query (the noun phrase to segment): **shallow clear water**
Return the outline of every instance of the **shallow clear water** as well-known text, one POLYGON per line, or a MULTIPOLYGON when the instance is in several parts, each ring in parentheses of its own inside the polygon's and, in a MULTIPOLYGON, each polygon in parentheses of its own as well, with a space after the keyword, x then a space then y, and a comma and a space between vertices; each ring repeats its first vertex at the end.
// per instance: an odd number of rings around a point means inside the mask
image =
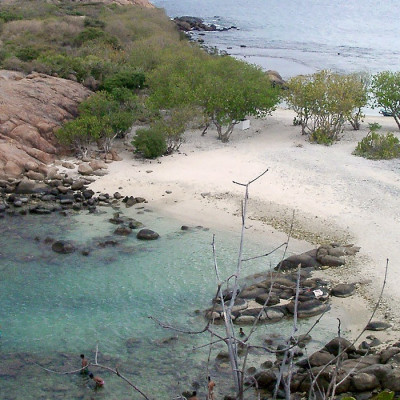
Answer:
MULTIPOLYGON (((220 379, 220 389, 228 390, 229 379, 222 380, 226 372, 215 369, 214 358, 222 346, 213 347, 211 362, 207 368, 208 349, 193 351, 193 347, 207 343, 210 339, 209 335, 193 336, 178 334, 159 327, 148 317, 152 316, 175 326, 192 330, 201 329, 206 321, 198 311, 207 308, 216 290, 211 243, 213 233, 202 227, 193 227, 188 231, 182 231, 180 222, 167 219, 148 212, 131 209, 123 210, 124 215, 131 215, 162 235, 158 241, 141 242, 133 235, 123 238, 111 235, 116 226, 107 221, 115 210, 109 209, 98 215, 81 213, 69 218, 57 215, 43 216, 6 217, 0 221, 1 274, 0 279, 0 323, 2 334, 0 341, 0 374, 3 382, 0 390, 2 399, 40 399, 139 398, 124 382, 107 372, 96 370, 106 381, 106 386, 96 392, 86 378, 79 375, 59 375, 46 372, 31 361, 56 371, 70 371, 80 367, 79 353, 84 353, 92 361, 97 343, 100 350, 99 361, 111 367, 116 366, 153 398, 170 397, 192 387, 192 382, 200 382, 202 393, 208 371, 220 379), (75 253, 64 255, 54 253, 46 240, 48 238, 73 240, 77 249, 75 253), (101 248, 97 244, 111 237, 119 242, 117 246, 101 248), (91 249, 89 256, 81 255, 81 249, 91 249), (178 336, 175 340, 164 340, 178 336)), ((220 272, 223 277, 230 275, 236 264, 239 228, 237 232, 215 232, 220 272)), ((281 255, 277 253, 271 260, 262 259, 245 264, 244 276, 262 271, 275 264, 281 255)), ((278 325, 260 327, 256 337, 260 344, 267 334, 290 332, 291 322, 285 321, 278 325)), ((259 254, 271 250, 246 241, 245 255, 259 254)), ((334 322, 327 318, 323 329, 316 337, 315 346, 320 346, 324 336, 334 322)), ((260 362, 259 356, 253 356, 251 360, 257 367, 260 362)), ((303 322, 304 327, 311 322, 303 322)))
POLYGON ((154 0, 153 4, 166 10, 167 14, 172 17, 186 15, 201 17, 207 22, 226 27, 234 26, 240 29, 223 32, 210 32, 201 37, 207 45, 214 46, 235 56, 260 65, 264 68, 278 70, 285 79, 300 74, 312 73, 321 69, 329 69, 345 73, 363 71, 374 73, 385 70, 398 70, 400 65, 400 26, 398 22, 398 4, 396 0, 379 1, 373 0, 338 1, 322 0, 251 0, 246 1, 232 0, 154 0))

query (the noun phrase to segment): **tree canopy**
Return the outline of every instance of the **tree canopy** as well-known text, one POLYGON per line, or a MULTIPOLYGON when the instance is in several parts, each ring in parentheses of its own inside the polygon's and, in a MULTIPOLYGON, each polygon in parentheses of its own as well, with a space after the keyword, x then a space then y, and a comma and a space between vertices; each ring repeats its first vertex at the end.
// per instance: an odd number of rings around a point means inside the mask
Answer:
POLYGON ((288 85, 288 89, 285 98, 288 104, 297 114, 295 122, 301 125, 303 134, 308 134, 311 141, 319 143, 330 144, 339 139, 340 135, 343 131, 345 122, 350 121, 354 129, 358 129, 362 115, 362 107, 366 105, 368 100, 367 81, 358 75, 342 75, 327 70, 323 70, 314 74, 305 76, 298 76, 289 80, 288 85))
POLYGON ((268 77, 260 68, 226 56, 205 56, 201 60, 195 59, 188 59, 185 63, 175 59, 172 63, 162 65, 149 76, 149 85, 152 91, 150 98, 152 105, 159 108, 173 108, 190 105, 201 111, 207 119, 217 127, 218 138, 225 142, 229 140, 235 125, 247 116, 264 116, 274 110, 279 100, 280 90, 273 86, 268 77))
POLYGON ((374 97, 373 100, 375 106, 382 107, 391 113, 399 129, 400 129, 400 72, 384 71, 373 76, 371 86, 371 91, 374 97))

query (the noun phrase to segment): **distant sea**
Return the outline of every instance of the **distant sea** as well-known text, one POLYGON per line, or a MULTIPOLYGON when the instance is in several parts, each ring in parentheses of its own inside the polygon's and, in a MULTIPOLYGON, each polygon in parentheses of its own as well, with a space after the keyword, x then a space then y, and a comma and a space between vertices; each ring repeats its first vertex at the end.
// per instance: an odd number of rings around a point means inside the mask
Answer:
POLYGON ((227 52, 236 57, 259 65, 264 69, 277 70, 285 79, 300 74, 312 73, 322 69, 329 69, 341 73, 346 73, 364 71, 372 74, 385 70, 400 70, 400 25, 398 19, 398 1, 393 0, 250 0, 152 0, 154 5, 165 10, 170 17, 187 15, 203 18, 205 22, 212 23, 222 27, 234 26, 238 28, 220 32, 208 32, 200 36, 206 45, 216 47, 227 52))

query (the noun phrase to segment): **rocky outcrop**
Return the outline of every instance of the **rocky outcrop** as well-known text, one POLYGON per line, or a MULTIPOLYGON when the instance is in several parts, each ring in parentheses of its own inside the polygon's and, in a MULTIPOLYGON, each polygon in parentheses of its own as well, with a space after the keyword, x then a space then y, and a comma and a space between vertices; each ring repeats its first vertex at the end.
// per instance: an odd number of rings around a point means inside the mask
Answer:
POLYGON ((309 268, 316 269, 326 267, 336 267, 344 265, 346 261, 345 256, 354 256, 361 248, 351 245, 341 245, 333 242, 332 244, 320 246, 320 247, 298 255, 294 255, 287 258, 277 265, 275 269, 278 270, 292 270, 297 269, 298 265, 301 265, 301 268, 309 268))
POLYGON ((58 145, 54 135, 55 128, 59 127, 63 122, 72 118, 77 115, 77 105, 91 93, 87 88, 75 82, 42 74, 34 73, 27 75, 17 72, 0 70, 0 177, 17 177, 30 170, 42 173, 46 176, 48 172, 44 165, 53 161, 58 149, 58 145))
POLYGON ((197 31, 225 31, 233 29, 238 29, 234 26, 226 27, 219 27, 214 24, 210 24, 206 23, 203 19, 197 17, 187 16, 178 17, 174 18, 174 22, 179 30, 184 32, 197 31))

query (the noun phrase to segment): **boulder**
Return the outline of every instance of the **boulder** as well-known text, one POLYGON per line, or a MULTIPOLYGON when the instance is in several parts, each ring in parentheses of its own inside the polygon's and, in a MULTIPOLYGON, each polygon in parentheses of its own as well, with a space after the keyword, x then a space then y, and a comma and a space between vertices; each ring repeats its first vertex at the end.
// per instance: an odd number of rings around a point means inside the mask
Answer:
POLYGON ((331 293, 332 295, 336 297, 340 297, 344 298, 353 295, 356 289, 354 284, 339 284, 332 288, 331 293))
POLYGON ((81 163, 78 168, 78 172, 82 175, 86 176, 88 175, 92 175, 94 171, 93 170, 91 166, 87 163, 81 163))
POLYGON ((159 234, 149 229, 141 229, 137 234, 137 238, 141 240, 155 240, 159 238, 159 234))
POLYGON ((366 327, 365 329, 367 330, 374 331, 382 331, 388 329, 393 325, 390 324, 385 322, 375 321, 371 321, 366 327))
POLYGON ((104 161, 100 160, 91 160, 89 164, 93 171, 96 171, 100 169, 108 169, 108 166, 104 161))
POLYGON ((351 344, 351 342, 344 338, 340 337, 336 337, 326 344, 324 348, 330 353, 336 356, 338 355, 339 351, 341 352, 346 349, 346 353, 350 353, 356 351, 355 347, 351 344))
MULTIPOLYGON (((298 318, 306 318, 317 315, 321 314, 329 308, 328 304, 322 302, 316 299, 310 300, 298 303, 297 314, 298 312, 298 318)), ((293 315, 295 307, 294 301, 286 305, 288 311, 293 315)))
POLYGON ((264 370, 259 372, 254 375, 254 378, 257 382, 259 388, 263 388, 267 389, 272 387, 275 383, 277 378, 275 372, 271 370, 264 370))
POLYGON ((61 241, 57 241, 52 244, 52 249, 53 251, 58 253, 65 254, 71 253, 75 251, 75 248, 72 243, 66 241, 60 240, 61 241))
POLYGON ((351 378, 351 383, 355 390, 359 392, 364 392, 376 389, 380 386, 380 383, 376 376, 369 374, 364 373, 360 372, 362 373, 358 373, 351 378))
POLYGON ((32 180, 25 178, 20 181, 15 189, 15 193, 20 194, 28 194, 41 193, 45 193, 49 191, 49 187, 46 184, 42 183, 38 183, 32 180))
POLYGON ((24 170, 45 173, 33 166, 52 162, 59 149, 59 146, 53 132, 58 127, 66 120, 70 119, 77 115, 77 105, 91 93, 79 83, 42 74, 31 74, 27 76, 23 74, 17 76, 1 69, 0 74, 0 167, 0 175, 13 176, 19 176, 24 170))
POLYGON ((124 226, 119 226, 113 233, 118 235, 125 236, 129 235, 133 232, 132 231, 129 227, 124 226))
POLYGON ((37 172, 30 170, 24 175, 29 179, 30 179, 38 181, 43 181, 45 177, 42 173, 38 172, 37 172))
POLYGON ((287 258, 280 263, 278 265, 275 269, 281 268, 285 270, 292 269, 297 269, 298 265, 301 265, 302 268, 317 268, 321 266, 321 265, 314 257, 307 253, 301 253, 303 254, 295 255, 291 256, 287 258))
POLYGON ((312 367, 317 367, 326 365, 336 357, 332 354, 326 351, 321 350, 314 353, 310 356, 308 360, 308 364, 312 367))

